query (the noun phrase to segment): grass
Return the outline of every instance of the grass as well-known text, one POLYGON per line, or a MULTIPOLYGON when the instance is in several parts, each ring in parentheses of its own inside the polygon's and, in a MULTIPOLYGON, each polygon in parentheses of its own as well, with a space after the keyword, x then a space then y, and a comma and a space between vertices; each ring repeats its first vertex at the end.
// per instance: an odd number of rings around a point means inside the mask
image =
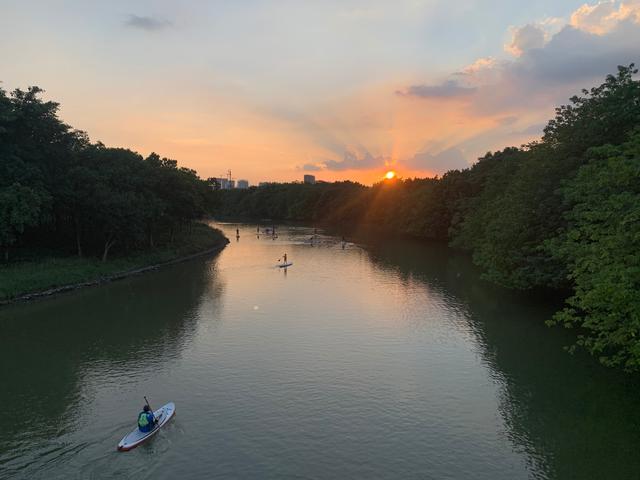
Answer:
POLYGON ((33 293, 68 285, 94 281, 110 276, 145 267, 160 264, 225 245, 227 241, 222 232, 204 224, 198 223, 193 225, 191 233, 177 234, 172 244, 159 247, 152 250, 119 257, 115 256, 106 262, 102 262, 99 258, 59 257, 48 257, 37 260, 0 266, 0 302, 7 301, 26 294, 33 293))

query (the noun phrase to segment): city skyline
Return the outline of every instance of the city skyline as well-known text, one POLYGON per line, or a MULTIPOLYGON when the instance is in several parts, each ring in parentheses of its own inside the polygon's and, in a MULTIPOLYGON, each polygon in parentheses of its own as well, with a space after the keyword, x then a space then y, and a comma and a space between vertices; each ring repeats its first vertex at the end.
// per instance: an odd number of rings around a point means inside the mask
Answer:
POLYGON ((5 41, 0 45, 1 87, 7 90, 37 85, 46 90, 45 98, 61 102, 61 119, 107 145, 130 148, 146 155, 153 151, 194 169, 203 177, 215 177, 230 166, 255 185, 261 181, 292 181, 310 173, 325 181, 349 179, 367 184, 380 180, 389 168, 402 177, 429 176, 468 166, 486 152, 538 139, 554 108, 615 70, 617 65, 637 61, 640 48, 640 1, 565 2, 462 1, 451 8, 442 0, 404 0, 392 3, 351 1, 301 5, 290 1, 235 3, 190 1, 177 5, 169 1, 111 2, 104 4, 67 1, 51 5, 45 2, 4 2, 0 27, 5 41))

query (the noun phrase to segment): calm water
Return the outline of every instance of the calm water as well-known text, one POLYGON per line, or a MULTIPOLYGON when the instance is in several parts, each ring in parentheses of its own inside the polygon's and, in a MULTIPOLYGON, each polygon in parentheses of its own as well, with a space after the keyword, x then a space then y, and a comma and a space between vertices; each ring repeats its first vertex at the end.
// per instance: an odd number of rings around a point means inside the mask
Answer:
POLYGON ((552 300, 520 298, 482 283, 466 261, 440 247, 406 242, 391 242, 363 247, 322 235, 310 245, 311 229, 282 227, 278 239, 256 238, 254 225, 240 225, 241 239, 235 240, 235 225, 222 225, 232 242, 218 257, 197 260, 140 277, 0 311, 0 478, 51 479, 90 478, 278 478, 518 479, 529 478, 588 479, 640 479, 640 388, 634 379, 603 369, 584 355, 568 356, 560 348, 570 340, 565 331, 547 329, 542 322, 554 309, 552 300), (134 425, 145 394, 154 407, 173 400, 178 408, 176 418, 148 443, 129 453, 117 453, 116 444, 134 425), (295 264, 286 271, 273 267, 284 251, 295 264))

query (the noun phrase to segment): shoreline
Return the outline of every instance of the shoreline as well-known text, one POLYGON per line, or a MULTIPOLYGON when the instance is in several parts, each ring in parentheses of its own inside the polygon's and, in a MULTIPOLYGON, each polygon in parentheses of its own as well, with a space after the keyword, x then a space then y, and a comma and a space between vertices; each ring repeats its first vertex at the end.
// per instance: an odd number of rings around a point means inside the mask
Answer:
POLYGON ((24 303, 44 298, 48 298, 56 295, 81 289, 103 285, 134 276, 158 270, 164 267, 188 261, 196 258, 219 253, 230 243, 229 239, 223 236, 219 244, 207 249, 194 253, 182 256, 166 261, 132 269, 117 272, 99 277, 95 279, 81 282, 72 283, 21 294, 9 299, 0 299, 0 308, 6 306, 19 303, 24 303))

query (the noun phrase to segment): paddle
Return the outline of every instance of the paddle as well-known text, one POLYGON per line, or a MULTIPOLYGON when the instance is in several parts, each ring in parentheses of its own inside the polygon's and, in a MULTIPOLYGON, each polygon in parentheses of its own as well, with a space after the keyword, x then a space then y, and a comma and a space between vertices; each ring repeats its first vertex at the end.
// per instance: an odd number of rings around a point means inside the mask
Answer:
POLYGON ((150 404, 146 396, 143 396, 144 399, 146 404, 149 408, 154 418, 154 424, 156 425, 158 424, 158 420, 155 416, 154 411, 150 405, 150 404))

